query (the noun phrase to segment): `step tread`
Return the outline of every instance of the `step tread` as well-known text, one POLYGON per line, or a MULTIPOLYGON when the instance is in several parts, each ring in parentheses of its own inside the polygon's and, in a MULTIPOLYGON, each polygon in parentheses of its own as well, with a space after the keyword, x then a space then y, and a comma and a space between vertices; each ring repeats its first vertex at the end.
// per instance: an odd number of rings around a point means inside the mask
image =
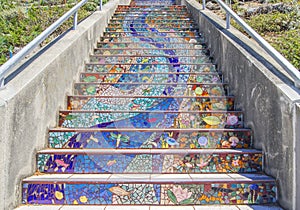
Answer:
POLYGON ((221 86, 228 85, 228 83, 217 82, 215 83, 198 83, 192 82, 194 83, 182 82, 178 82, 176 83, 172 82, 168 83, 164 82, 118 82, 120 83, 112 82, 76 82, 75 85, 102 85, 116 85, 120 86, 125 85, 131 86, 146 85, 156 86, 156 85, 160 86, 161 85, 168 85, 184 86, 188 87, 188 85, 214 86, 221 86))
POLYGON ((141 74, 154 75, 219 75, 222 73, 218 72, 129 72, 125 71, 127 72, 82 72, 79 74, 84 75, 86 74, 91 75, 107 75, 107 74, 111 75, 128 74, 137 75, 141 74))
POLYGON ((144 148, 130 149, 90 149, 92 148, 86 149, 54 149, 48 148, 50 149, 45 149, 38 151, 38 154, 45 154, 43 153, 52 154, 217 154, 229 154, 227 153, 234 154, 249 154, 262 153, 262 151, 261 150, 251 149, 148 149, 144 148))
POLYGON ((282 208, 276 205, 230 205, 230 207, 222 205, 218 205, 188 206, 161 206, 139 205, 140 206, 121 205, 107 206, 103 205, 22 205, 15 209, 16 210, 84 210, 139 210, 208 210, 206 209, 215 210, 270 210, 283 210, 282 208))
POLYGON ((136 95, 129 96, 127 95, 111 95, 113 96, 105 95, 97 95, 93 96, 89 95, 70 95, 67 97, 88 98, 123 98, 204 98, 217 99, 230 98, 234 98, 234 96, 199 96, 169 96, 165 95, 159 96, 154 96, 136 95))
POLYGON ((238 182, 251 183, 260 181, 267 182, 273 182, 276 180, 269 176, 262 174, 44 174, 40 175, 34 175, 23 179, 23 182, 32 183, 36 183, 40 182, 47 183, 53 182, 58 183, 216 183, 225 182, 229 183, 231 182, 235 183, 238 182))
POLYGON ((229 129, 224 128, 224 129, 215 128, 211 129, 203 128, 157 128, 67 128, 58 127, 54 128, 50 128, 49 131, 52 132, 111 132, 115 131, 122 132, 139 132, 137 131, 144 132, 170 132, 174 131, 179 132, 192 132, 196 131, 203 132, 230 132, 241 131, 239 132, 247 131, 251 131, 251 129, 249 128, 237 128, 233 129, 227 128, 229 129))
POLYGON ((200 114, 213 113, 211 114, 218 113, 241 113, 244 111, 236 110, 231 111, 229 110, 220 110, 202 111, 196 111, 178 110, 173 110, 175 111, 169 110, 61 110, 58 112, 65 114, 74 114, 79 113, 77 114, 84 113, 98 113, 102 114, 107 113, 147 113, 160 113, 164 114, 175 113, 183 113, 196 114, 200 114))

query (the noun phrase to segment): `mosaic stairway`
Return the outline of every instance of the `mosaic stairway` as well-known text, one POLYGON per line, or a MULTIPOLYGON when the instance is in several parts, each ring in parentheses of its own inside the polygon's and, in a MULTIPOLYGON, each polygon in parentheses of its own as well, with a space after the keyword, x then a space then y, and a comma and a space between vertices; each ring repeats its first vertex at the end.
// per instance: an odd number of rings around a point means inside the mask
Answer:
POLYGON ((231 96, 227 84, 223 82, 222 76, 212 63, 204 44, 203 39, 185 7, 173 5, 172 1, 147 1, 137 0, 130 6, 119 6, 90 58, 85 70, 80 76, 80 81, 74 85, 74 95, 68 96, 68 108, 60 111, 58 127, 49 130, 49 148, 37 153, 37 173, 23 180, 23 204, 67 204, 102 205, 128 204, 133 205, 191 205, 214 204, 270 204, 276 202, 276 184, 274 179, 263 174, 263 152, 252 148, 251 130, 243 126, 243 112, 235 109, 233 96, 231 96))

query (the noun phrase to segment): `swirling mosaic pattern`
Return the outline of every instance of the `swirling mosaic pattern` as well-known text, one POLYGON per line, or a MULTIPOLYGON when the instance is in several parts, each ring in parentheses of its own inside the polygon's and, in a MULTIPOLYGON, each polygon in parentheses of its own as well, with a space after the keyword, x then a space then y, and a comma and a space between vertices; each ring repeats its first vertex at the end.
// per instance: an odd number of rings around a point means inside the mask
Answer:
POLYGON ((260 151, 252 150, 251 130, 244 127, 243 112, 235 110, 234 100, 220 73, 212 63, 202 37, 184 6, 174 6, 174 0, 133 0, 130 6, 119 6, 115 14, 86 65, 85 70, 80 76, 80 81, 74 85, 74 95, 68 97, 68 108, 59 112, 58 128, 49 131, 49 147, 60 152, 53 152, 49 150, 41 151, 37 154, 38 173, 50 175, 71 175, 51 182, 41 175, 40 182, 29 178, 23 185, 23 204, 80 204, 113 205, 117 204, 140 205, 191 205, 214 204, 260 204, 276 202, 277 185, 272 178, 262 175, 263 155, 260 151), (152 179, 140 179, 136 182, 125 179, 138 174, 150 175, 152 179), (87 178, 71 179, 74 177, 87 174, 92 177, 99 175, 107 175, 107 179, 87 178), (188 177, 183 181, 160 178, 164 175, 188 177), (114 180, 112 174, 121 175, 114 180), (242 177, 234 177, 238 173, 242 173, 242 177))

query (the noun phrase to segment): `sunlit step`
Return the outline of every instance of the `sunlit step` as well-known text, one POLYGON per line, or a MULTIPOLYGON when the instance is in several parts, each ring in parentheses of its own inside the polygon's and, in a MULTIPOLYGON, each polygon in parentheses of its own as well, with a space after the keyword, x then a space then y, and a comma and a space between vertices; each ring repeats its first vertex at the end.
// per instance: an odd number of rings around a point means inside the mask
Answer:
POLYGON ((167 149, 143 148, 139 149, 134 149, 46 149, 38 152, 37 159, 38 172, 43 173, 125 173, 168 173, 170 174, 177 173, 258 173, 262 172, 263 155, 261 151, 250 149, 171 149, 167 149))
POLYGON ((73 204, 75 203, 88 205, 95 204, 113 205, 120 204, 141 205, 145 204, 152 205, 190 205, 213 204, 266 204, 275 203, 277 191, 275 180, 268 176, 257 174, 127 174, 54 174, 48 175, 37 175, 29 177, 23 180, 23 204, 45 204, 45 196, 49 199, 49 204, 73 204), (258 190, 260 193, 260 197, 255 196, 258 190), (206 199, 209 197, 215 199, 206 199))
POLYGON ((169 108, 164 105, 174 101, 172 100, 166 102, 163 104, 156 104, 148 110, 76 110, 60 111, 58 126, 69 128, 87 128, 91 127, 112 128, 189 128, 243 128, 243 113, 240 111, 186 111, 176 110, 172 111, 168 110, 159 110, 159 108, 169 108))

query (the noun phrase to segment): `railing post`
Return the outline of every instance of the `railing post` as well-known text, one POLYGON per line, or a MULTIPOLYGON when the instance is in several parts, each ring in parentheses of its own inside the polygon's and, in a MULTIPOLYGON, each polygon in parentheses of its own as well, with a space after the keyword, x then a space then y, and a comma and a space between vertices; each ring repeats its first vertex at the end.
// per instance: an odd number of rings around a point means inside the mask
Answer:
POLYGON ((202 0, 202 9, 205 10, 206 8, 206 0, 202 0))
POLYGON ((103 4, 102 0, 100 0, 99 5, 99 10, 102 11, 102 4, 103 4))
POLYGON ((4 88, 4 81, 5 79, 3 75, 0 79, 0 90, 4 88))
POLYGON ((76 30, 77 29, 78 17, 78 12, 77 10, 74 14, 73 19, 73 30, 76 30))
POLYGON ((230 29, 230 17, 231 17, 229 13, 230 12, 226 12, 226 29, 230 29))

